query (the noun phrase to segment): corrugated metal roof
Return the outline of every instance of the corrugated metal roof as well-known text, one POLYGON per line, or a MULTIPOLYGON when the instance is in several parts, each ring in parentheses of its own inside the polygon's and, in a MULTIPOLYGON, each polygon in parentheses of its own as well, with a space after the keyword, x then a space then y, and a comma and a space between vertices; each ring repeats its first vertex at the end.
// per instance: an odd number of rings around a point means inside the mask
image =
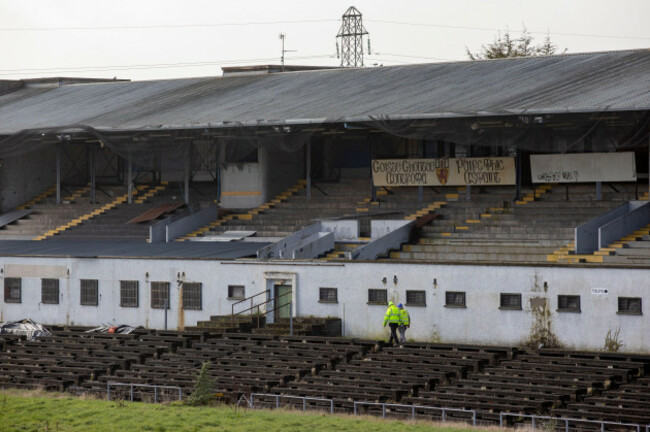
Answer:
POLYGON ((232 259, 255 256, 257 250, 269 244, 256 242, 192 242, 148 243, 141 241, 103 241, 69 240, 58 240, 32 241, 8 240, 0 241, 0 256, 58 257, 104 258, 108 257, 129 258, 154 258, 185 259, 189 258, 220 259, 232 259))
POLYGON ((263 75, 72 85, 53 88, 26 88, 0 97, 0 134, 10 134, 26 129, 59 128, 68 125, 86 125, 103 131, 205 127, 226 127, 237 125, 362 121, 379 117, 410 118, 458 117, 530 113, 557 113, 650 110, 650 49, 529 58, 351 69, 320 70, 263 75))

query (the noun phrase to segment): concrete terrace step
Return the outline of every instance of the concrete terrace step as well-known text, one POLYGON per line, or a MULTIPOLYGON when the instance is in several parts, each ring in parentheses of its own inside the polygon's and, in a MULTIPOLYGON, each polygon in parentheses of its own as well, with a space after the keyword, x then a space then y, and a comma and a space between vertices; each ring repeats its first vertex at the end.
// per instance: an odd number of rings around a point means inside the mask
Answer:
POLYGON ((419 252, 391 252, 390 257, 394 259, 426 261, 469 261, 476 262, 480 261, 491 262, 546 262, 546 254, 534 253, 491 253, 487 252, 463 253, 451 253, 419 252))
POLYGON ((475 245, 420 245, 404 245, 402 251, 407 252, 421 253, 426 252, 451 254, 449 253, 460 253, 464 254, 471 253, 502 254, 512 254, 516 253, 527 254, 543 254, 545 255, 553 253, 556 247, 550 246, 543 247, 536 245, 528 245, 524 244, 514 245, 487 245, 483 244, 475 245))
POLYGON ((450 237, 430 238, 420 238, 418 244, 424 245, 441 246, 449 245, 452 246, 469 246, 482 245, 487 247, 496 246, 519 246, 524 245, 529 246, 557 248, 566 245, 565 239, 559 240, 546 239, 540 240, 541 239, 533 240, 519 239, 508 236, 506 239, 489 238, 481 239, 471 237, 465 238, 450 237))
POLYGON ((488 239, 509 240, 522 239, 527 241, 538 240, 552 240, 552 239, 569 241, 573 240, 573 234, 569 235, 561 233, 522 233, 521 235, 515 236, 510 233, 468 232, 459 231, 452 233, 433 233, 426 236, 426 238, 437 239, 443 238, 466 239, 488 239), (443 234, 449 234, 447 236, 443 234))
MULTIPOLYGON (((467 230, 457 229, 456 231, 465 231, 469 234, 521 234, 542 233, 557 234, 573 236, 574 230, 573 228, 564 228, 560 226, 541 226, 537 227, 525 226, 511 226, 507 227, 499 226, 478 226, 473 227, 463 222, 459 221, 457 226, 464 226, 469 228, 467 230), (552 229, 552 233, 548 231, 552 229)), ((425 237, 431 233, 436 233, 447 232, 447 227, 427 226, 422 228, 422 236, 425 237)))

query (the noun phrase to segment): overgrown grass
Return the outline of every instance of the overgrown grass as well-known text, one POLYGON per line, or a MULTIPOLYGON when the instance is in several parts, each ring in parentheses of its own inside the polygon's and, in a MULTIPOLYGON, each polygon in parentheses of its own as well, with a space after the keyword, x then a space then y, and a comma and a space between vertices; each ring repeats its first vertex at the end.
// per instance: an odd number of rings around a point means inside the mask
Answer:
POLYGON ((32 432, 105 431, 109 432, 136 431, 170 432, 183 431, 258 431, 262 432, 277 431, 287 432, 298 431, 354 431, 392 432, 397 431, 418 432, 422 431, 451 432, 478 431, 469 427, 450 425, 439 426, 432 423, 384 420, 371 417, 357 417, 275 410, 250 410, 228 406, 192 407, 176 403, 167 405, 123 402, 76 398, 56 393, 5 390, 0 392, 0 432, 32 432))

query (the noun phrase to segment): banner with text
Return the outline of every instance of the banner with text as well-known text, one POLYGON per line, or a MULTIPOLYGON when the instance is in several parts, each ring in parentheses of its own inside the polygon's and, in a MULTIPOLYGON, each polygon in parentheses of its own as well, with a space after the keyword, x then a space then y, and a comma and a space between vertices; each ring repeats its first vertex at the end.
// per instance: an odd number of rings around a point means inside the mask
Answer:
POLYGON ((452 186, 475 185, 514 185, 516 180, 515 160, 511 157, 487 157, 483 158, 452 158, 430 159, 396 159, 372 160, 373 185, 378 186, 452 186))
POLYGON ((532 183, 567 183, 590 182, 611 182, 636 181, 635 157, 633 152, 623 152, 619 153, 589 153, 534 155, 530 155, 532 183))

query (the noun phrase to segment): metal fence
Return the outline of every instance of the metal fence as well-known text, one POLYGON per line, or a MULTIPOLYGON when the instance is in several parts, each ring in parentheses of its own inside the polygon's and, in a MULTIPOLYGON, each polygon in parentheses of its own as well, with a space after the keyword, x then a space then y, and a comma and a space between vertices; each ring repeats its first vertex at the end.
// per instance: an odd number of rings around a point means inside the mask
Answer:
MULTIPOLYGON (((425 406, 371 402, 359 401, 353 402, 353 409, 354 415, 358 415, 360 406, 382 406, 382 418, 386 418, 387 408, 403 408, 411 411, 411 418, 416 419, 416 410, 435 411, 439 411, 443 422, 447 422, 447 413, 453 412, 467 414, 471 414, 473 427, 477 425, 477 416, 475 410, 471 410, 448 408, 429 407, 425 406)), ((255 399, 264 397, 274 399, 276 408, 280 408, 280 400, 285 399, 302 401, 302 410, 306 411, 308 407, 307 401, 321 402, 325 402, 329 404, 329 410, 332 415, 335 411, 333 399, 270 394, 260 393, 252 393, 248 398, 243 394, 237 403, 237 407, 243 402, 247 404, 250 408, 255 408, 255 399)))
MULTIPOLYGON (((618 431, 622 427, 636 430, 636 432, 641 432, 641 427, 645 428, 645 432, 650 432, 650 425, 643 426, 639 424, 591 420, 574 418, 556 417, 536 415, 531 415, 516 413, 505 413, 503 412, 499 414, 500 427, 504 427, 504 419, 508 417, 525 418, 531 419, 531 426, 533 431, 535 431, 538 422, 543 421, 564 424, 564 431, 569 432, 570 428, 570 424, 575 423, 600 425, 600 432, 605 432, 607 425, 612 426, 618 431)), ((543 429, 548 431, 548 427, 544 426, 543 429)))
MULTIPOLYGON (((600 431, 613 430, 621 431, 621 426, 637 432, 650 432, 650 425, 643 426, 639 424, 580 419, 515 413, 501 412, 499 416, 500 427, 506 427, 504 420, 508 417, 512 417, 530 419, 532 430, 535 431, 539 423, 545 421, 564 425, 564 432, 570 432, 570 424, 590 424, 599 425, 600 431), (606 426, 612 426, 609 430, 606 426)), ((354 415, 358 415, 360 406, 380 406, 382 413, 382 419, 387 417, 387 408, 396 408, 410 411, 411 418, 415 419, 417 410, 440 412, 442 422, 448 422, 448 413, 471 414, 471 422, 472 426, 477 426, 477 414, 476 410, 424 406, 360 401, 353 401, 353 407, 354 415)), ((302 401, 302 410, 307 411, 309 401, 329 403, 329 411, 333 414, 335 410, 333 399, 258 393, 252 393, 248 398, 243 394, 237 403, 238 407, 243 401, 251 408, 255 408, 255 399, 264 397, 274 399, 276 408, 280 408, 280 400, 285 399, 302 401)), ((548 425, 544 424, 542 428, 548 431, 548 425)))
POLYGON ((242 401, 246 402, 250 408, 255 408, 255 397, 269 397, 275 399, 275 407, 278 408, 280 407, 280 399, 287 399, 302 400, 302 410, 306 412, 307 406, 307 401, 312 401, 325 402, 329 403, 330 407, 330 413, 334 414, 334 401, 331 399, 322 398, 306 397, 272 394, 256 393, 252 393, 249 398, 242 396, 237 403, 238 407, 242 401))
POLYGON ((367 402, 359 401, 353 403, 354 411, 354 415, 358 415, 358 406, 382 406, 382 418, 386 418, 386 408, 403 408, 411 410, 411 417, 414 421, 416 410, 440 411, 442 422, 447 422, 447 413, 452 412, 468 414, 472 414, 472 425, 476 426, 477 422, 476 411, 463 409, 449 408, 431 407, 415 405, 393 404, 389 403, 367 402))
POLYGON ((154 393, 154 403, 158 402, 159 389, 165 390, 174 390, 178 391, 178 401, 182 400, 182 391, 181 387, 175 386, 156 385, 128 383, 108 382, 107 385, 107 400, 111 400, 111 387, 130 387, 129 393, 130 397, 130 401, 134 401, 134 388, 148 388, 153 389, 154 393))

